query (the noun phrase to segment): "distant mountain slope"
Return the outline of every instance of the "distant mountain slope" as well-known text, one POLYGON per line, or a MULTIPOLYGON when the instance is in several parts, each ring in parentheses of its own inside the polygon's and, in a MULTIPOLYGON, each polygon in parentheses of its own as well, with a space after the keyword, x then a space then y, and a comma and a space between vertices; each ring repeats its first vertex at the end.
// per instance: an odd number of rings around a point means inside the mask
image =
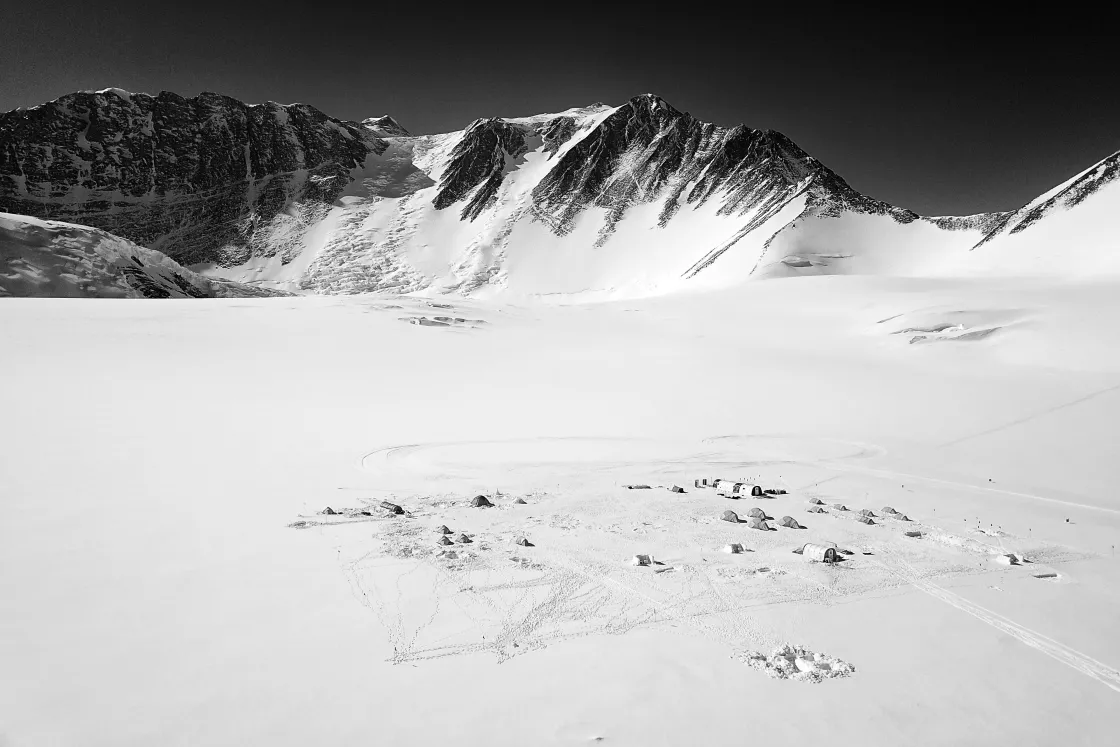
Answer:
POLYGON ((157 249, 207 275, 318 293, 354 293, 363 291, 554 294, 644 294, 770 277, 854 273, 920 276, 980 272, 1029 273, 1038 262, 1010 247, 1009 238, 1030 234, 1051 243, 1076 234, 1091 209, 1101 211, 1100 226, 1116 225, 1108 210, 1116 156, 1017 212, 927 218, 861 194, 779 132, 704 123, 648 93, 615 108, 602 104, 532 117, 478 119, 459 132, 413 137, 388 114, 355 123, 335 120, 305 105, 249 105, 210 93, 188 100, 165 92, 156 97, 113 90, 69 95, 47 105, 0 115, 0 209, 91 224, 157 249))
POLYGON ((210 279, 186 269, 159 252, 138 246, 124 239, 89 227, 0 213, 0 297, 179 298, 251 297, 287 294, 278 291, 255 288, 231 281, 210 279))

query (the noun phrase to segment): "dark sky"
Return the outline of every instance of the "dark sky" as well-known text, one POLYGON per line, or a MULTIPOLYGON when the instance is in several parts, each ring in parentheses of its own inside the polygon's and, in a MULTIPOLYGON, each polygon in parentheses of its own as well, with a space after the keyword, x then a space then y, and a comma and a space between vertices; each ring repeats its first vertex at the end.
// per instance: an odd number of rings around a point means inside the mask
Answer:
POLYGON ((1067 13, 1049 12, 1034 24, 1017 20, 1028 13, 992 20, 975 11, 942 16, 821 14, 802 3, 777 3, 792 10, 761 15, 750 3, 737 4, 738 13, 705 3, 681 3, 662 13, 649 3, 634 11, 606 10, 588 2, 458 3, 458 10, 441 11, 436 3, 306 2, 298 4, 193 1, 165 8, 162 2, 7 2, 0 14, 0 110, 35 105, 75 90, 118 86, 132 91, 219 92, 247 101, 305 102, 345 120, 389 113, 415 134, 459 130, 476 117, 532 115, 600 101, 614 105, 650 91, 703 120, 781 130, 864 193, 933 216, 1014 208, 1120 148, 1120 97, 1115 95, 1120 64, 1109 22, 1070 5, 1067 13), (1062 17, 1072 17, 1080 28, 1061 27, 1062 17))

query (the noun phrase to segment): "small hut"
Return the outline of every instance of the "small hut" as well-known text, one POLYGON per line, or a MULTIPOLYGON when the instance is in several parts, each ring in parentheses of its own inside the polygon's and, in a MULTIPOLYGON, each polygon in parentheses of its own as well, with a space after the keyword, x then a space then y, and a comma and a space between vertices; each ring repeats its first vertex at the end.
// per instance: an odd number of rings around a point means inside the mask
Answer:
POLYGON ((739 523, 739 518, 735 512, 729 510, 725 510, 721 516, 721 520, 733 523, 739 523))
POLYGON ((748 528, 761 530, 765 531, 769 531, 771 528, 767 525, 765 520, 757 517, 753 517, 748 520, 748 528))
POLYGON ((387 501, 383 501, 380 503, 380 507, 386 510, 395 515, 400 515, 404 513, 404 511, 402 507, 396 504, 387 501))
POLYGON ((631 561, 631 564, 635 566, 650 566, 653 561, 651 557, 652 556, 640 554, 634 556, 631 561))
POLYGON ((808 543, 803 546, 801 553, 806 560, 827 563, 835 563, 837 559, 836 547, 821 545, 812 543, 808 543))
POLYGON ((472 499, 471 504, 472 507, 492 507, 493 505, 485 496, 481 495, 477 495, 472 499))
POLYGON ((753 507, 747 514, 749 517, 762 519, 763 520, 771 520, 772 517, 767 516, 765 512, 761 509, 757 507, 753 507))
POLYGON ((729 554, 739 554, 743 552, 744 548, 742 544, 736 543, 725 545, 722 551, 729 554))
POLYGON ((702 483, 701 479, 694 479, 694 488, 698 489, 704 487, 703 483, 702 483))
POLYGON ((802 529, 806 528, 801 525, 791 516, 783 516, 779 521, 779 526, 794 529, 802 529))
POLYGON ((751 497, 760 497, 764 495, 763 489, 758 485, 754 485, 751 489, 751 497))

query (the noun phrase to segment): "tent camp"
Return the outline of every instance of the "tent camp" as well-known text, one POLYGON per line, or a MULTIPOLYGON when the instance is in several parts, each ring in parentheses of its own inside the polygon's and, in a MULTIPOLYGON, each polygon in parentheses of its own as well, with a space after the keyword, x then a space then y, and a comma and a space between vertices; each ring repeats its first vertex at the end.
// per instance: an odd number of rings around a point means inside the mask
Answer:
POLYGON ((379 506, 393 514, 398 515, 403 514, 404 512, 401 506, 387 501, 382 501, 379 506))
POLYGON ((735 512, 729 510, 725 510, 721 516, 721 520, 730 522, 735 523, 739 523, 739 518, 735 512))
POLYGON ((824 502, 819 499, 814 497, 809 499, 808 503, 815 505, 824 505, 824 502))
POLYGON ((808 543, 803 546, 801 553, 806 560, 828 563, 834 563, 837 559, 836 547, 827 546, 812 543, 808 543))
POLYGON ((810 513, 825 513, 825 510, 819 506, 811 506, 806 510, 810 513))
POLYGON ((860 522, 869 525, 875 525, 875 523, 871 517, 867 516, 861 516, 856 519, 860 522))
POLYGON ((485 496, 481 495, 477 495, 472 499, 471 503, 472 507, 492 507, 493 505, 485 496))
POLYGON ((748 528, 768 531, 771 529, 766 523, 764 519, 753 517, 748 520, 748 528))
POLYGON ((791 516, 783 516, 779 521, 779 526, 795 529, 802 529, 806 528, 801 525, 791 516))
POLYGON ((758 518, 764 520, 769 520, 773 518, 766 515, 766 513, 761 509, 757 507, 753 507, 747 514, 749 517, 758 518))

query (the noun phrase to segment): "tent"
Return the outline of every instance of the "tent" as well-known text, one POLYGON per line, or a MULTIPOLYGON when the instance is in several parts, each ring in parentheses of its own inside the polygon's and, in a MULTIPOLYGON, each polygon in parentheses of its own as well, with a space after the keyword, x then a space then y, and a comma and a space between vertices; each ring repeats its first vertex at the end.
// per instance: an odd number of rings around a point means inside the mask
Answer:
POLYGON ((825 513, 825 510, 819 506, 812 506, 806 510, 810 513, 825 513))
POLYGON ((650 489, 650 486, 645 484, 628 484, 623 486, 624 487, 631 490, 640 489, 650 489))
POLYGON ((815 505, 824 505, 824 502, 819 499, 814 497, 809 499, 808 503, 815 505))
POLYGON ((675 485, 673 485, 670 489, 671 492, 678 493, 685 493, 685 491, 682 487, 675 485))
POLYGON ((729 544, 724 547, 723 551, 730 554, 739 554, 744 551, 743 544, 734 543, 733 544, 729 544))
POLYGON ((653 561, 650 555, 635 555, 632 560, 630 564, 637 566, 647 566, 651 565, 653 561))
POLYGON ((832 504, 832 507, 840 511, 846 511, 848 510, 846 506, 845 505, 838 503, 834 503, 836 504, 832 504))
POLYGON ((791 516, 784 516, 779 521, 779 526, 795 529, 802 529, 806 528, 801 525, 791 516))
POLYGON ((446 535, 453 533, 446 525, 440 525, 436 530, 438 533, 446 535))
POLYGON ((451 545, 454 543, 446 536, 441 536, 437 543, 437 544, 445 546, 451 545))
POLYGON ((881 513, 886 514, 896 514, 898 513, 894 507, 886 506, 881 509, 881 513))
POLYGON ((747 515, 750 517, 758 518, 764 520, 768 520, 773 518, 768 516, 761 508, 755 507, 749 511, 747 515))
POLYGON ((763 495, 763 491, 761 487, 757 485, 752 487, 751 492, 752 497, 759 497, 763 495))
POLYGON ((748 528, 768 531, 770 528, 763 519, 757 517, 753 517, 748 520, 748 528))
POLYGON ((517 498, 514 502, 516 504, 522 505, 526 505, 526 501, 525 500, 521 498, 517 498))
POLYGON ((399 515, 404 513, 402 507, 396 504, 387 501, 383 501, 380 503, 380 507, 389 511, 395 515, 399 515))
POLYGON ((321 513, 325 515, 335 515, 338 513, 332 509, 332 508, 328 506, 321 513))
POLYGON ((863 509, 858 512, 860 516, 874 518, 875 514, 871 510, 867 509, 863 509))
POLYGON ((481 495, 477 495, 472 499, 471 503, 472 507, 492 507, 493 505, 485 496, 481 495))
POLYGON ((875 525, 875 523, 871 517, 867 516, 859 516, 857 520, 862 523, 869 525, 875 525))
POLYGON ((734 523, 738 523, 740 521, 739 518, 735 512, 729 510, 725 510, 722 514, 720 518, 722 520, 734 523))
POLYGON ((473 542, 465 533, 461 533, 456 539, 456 541, 462 544, 468 544, 473 542))
POLYGON ((807 560, 828 563, 834 563, 837 559, 836 547, 820 545, 811 543, 806 543, 802 549, 802 554, 807 560))
POLYGON ((520 538, 515 541, 516 546, 517 545, 526 547, 530 547, 535 546, 525 538, 520 538))
POLYGON ((903 514, 897 514, 894 518, 901 521, 906 521, 908 522, 912 520, 907 516, 903 514))

